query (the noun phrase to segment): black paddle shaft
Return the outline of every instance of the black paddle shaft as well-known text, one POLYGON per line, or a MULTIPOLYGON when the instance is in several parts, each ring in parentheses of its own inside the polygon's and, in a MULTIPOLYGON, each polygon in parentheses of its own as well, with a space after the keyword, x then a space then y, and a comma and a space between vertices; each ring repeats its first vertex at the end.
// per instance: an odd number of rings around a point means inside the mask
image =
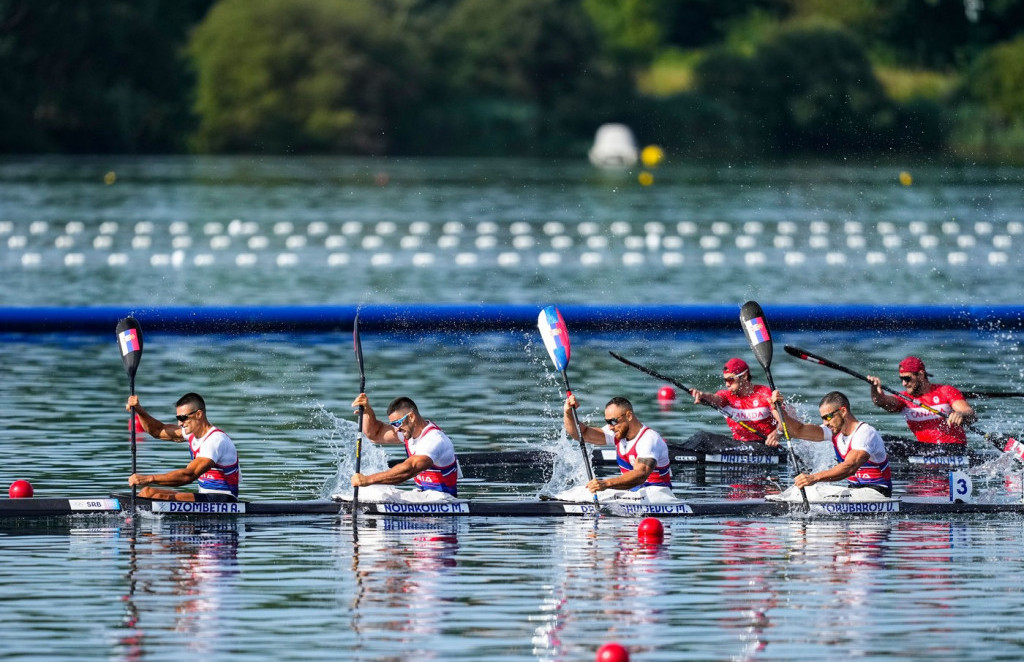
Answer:
MULTIPOLYGON (((765 373, 768 384, 772 392, 776 390, 770 368, 773 352, 773 344, 765 315, 759 304, 754 301, 748 301, 741 307, 740 320, 752 351, 765 373)), ((805 473, 793 448, 786 424, 782 408, 776 405, 775 409, 778 414, 782 429, 787 442, 787 452, 795 470, 800 474, 805 473)), ((801 486, 800 491, 802 498, 805 512, 810 511, 809 501, 805 489, 801 486)))
MULTIPOLYGON (((835 362, 797 347, 787 345, 783 347, 787 353, 798 358, 822 365, 847 374, 871 384, 870 380, 866 376, 835 362)), ((910 404, 919 406, 944 419, 949 419, 947 414, 903 393, 889 387, 880 384, 881 389, 910 404)), ((997 435, 986 432, 970 424, 964 424, 965 428, 981 436, 1000 450, 1004 450, 1004 446, 1008 438, 1004 435, 997 435)))
MULTIPOLYGON (((668 382, 687 392, 691 390, 688 386, 668 376, 662 374, 650 368, 634 362, 610 350, 609 354, 619 361, 651 376, 668 382)), ((716 405, 712 403, 702 403, 719 411, 722 415, 736 423, 759 438, 762 442, 767 440, 766 436, 745 422, 733 419, 725 408, 716 405)))
MULTIPOLYGON (((589 457, 583 437, 583 431, 575 407, 570 407, 574 423, 579 435, 579 441, 580 449, 583 455, 584 464, 587 472, 588 481, 592 481, 594 476, 589 457)), ((561 373, 566 390, 566 398, 572 396, 572 393, 566 370, 562 370, 561 373)))
MULTIPOLYGON (((357 312, 353 324, 353 343, 359 375, 359 394, 365 393, 365 373, 363 356, 359 331, 359 317, 357 312)), ((364 407, 360 404, 357 414, 357 435, 355 451, 355 473, 361 473, 361 447, 362 447, 364 407)), ((358 486, 353 486, 353 526, 355 526, 358 510, 358 486)))

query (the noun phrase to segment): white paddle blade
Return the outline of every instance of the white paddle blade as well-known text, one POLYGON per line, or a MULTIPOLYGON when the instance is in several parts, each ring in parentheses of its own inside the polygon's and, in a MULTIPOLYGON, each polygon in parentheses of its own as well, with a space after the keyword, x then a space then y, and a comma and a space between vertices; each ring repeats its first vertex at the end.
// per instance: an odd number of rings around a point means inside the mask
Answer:
POLYGON ((559 311, 553 306, 548 306, 541 311, 538 318, 538 327, 551 360, 559 372, 564 371, 568 365, 570 354, 570 342, 566 325, 559 311))

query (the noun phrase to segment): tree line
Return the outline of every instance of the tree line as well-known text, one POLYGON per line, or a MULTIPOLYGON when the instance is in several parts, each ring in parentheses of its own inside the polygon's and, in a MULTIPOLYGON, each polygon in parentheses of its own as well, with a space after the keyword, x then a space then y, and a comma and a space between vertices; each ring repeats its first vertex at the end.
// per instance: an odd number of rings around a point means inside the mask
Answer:
POLYGON ((631 125, 641 140, 690 158, 767 158, 809 154, 864 155, 917 153, 1008 160, 1024 153, 1024 0, 622 0, 89 0, 0 0, 0 151, 7 153, 219 153, 407 155, 583 155, 600 123, 617 120, 631 125))

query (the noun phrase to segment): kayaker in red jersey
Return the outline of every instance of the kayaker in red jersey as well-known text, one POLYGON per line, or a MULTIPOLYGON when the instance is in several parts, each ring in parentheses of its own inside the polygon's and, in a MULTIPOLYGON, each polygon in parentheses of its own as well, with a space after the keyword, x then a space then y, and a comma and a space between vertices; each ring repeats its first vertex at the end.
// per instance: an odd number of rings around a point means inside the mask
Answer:
POLYGON ((869 375, 865 378, 871 383, 871 398, 876 405, 889 412, 903 412, 909 429, 913 432, 918 442, 930 444, 966 444, 966 435, 963 427, 976 421, 976 414, 959 390, 952 386, 931 383, 923 361, 916 356, 908 356, 898 365, 899 375, 905 389, 901 394, 922 404, 915 404, 897 396, 885 393, 882 389, 880 378, 869 375))
POLYGON ((730 358, 723 367, 723 378, 727 387, 712 394, 690 389, 695 403, 713 406, 723 410, 728 416, 727 422, 735 440, 746 442, 761 442, 761 438, 755 433, 745 428, 740 422, 749 426, 766 437, 765 445, 775 447, 779 446, 777 426, 771 407, 771 391, 767 385, 756 385, 752 383, 748 364, 740 358, 730 358))

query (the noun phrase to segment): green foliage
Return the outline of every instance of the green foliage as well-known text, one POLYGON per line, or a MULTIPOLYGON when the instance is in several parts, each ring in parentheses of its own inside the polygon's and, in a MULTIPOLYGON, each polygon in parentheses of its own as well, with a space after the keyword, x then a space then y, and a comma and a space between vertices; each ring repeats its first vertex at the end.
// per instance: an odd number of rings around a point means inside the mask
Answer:
POLYGON ((698 91, 729 108, 740 117, 741 133, 747 140, 760 142, 763 148, 777 154, 816 150, 867 151, 880 148, 891 131, 894 120, 892 107, 888 104, 863 50, 847 32, 831 29, 800 29, 785 32, 761 45, 751 58, 723 51, 707 58, 697 69, 698 91))
POLYGON ((212 0, 182 0, 174 3, 157 0, 113 0, 81 2, 54 0, 0 0, 0 147, 1 151, 124 152, 179 151, 193 120, 188 110, 192 79, 179 54, 187 28, 203 15, 212 0))
POLYGON ((405 38, 380 5, 354 0, 294 0, 288 3, 271 0, 226 0, 219 2, 195 31, 189 48, 198 76, 196 110, 202 119, 193 144, 200 151, 267 151, 272 152, 347 151, 379 153, 389 149, 388 121, 395 111, 415 96, 417 75, 405 38))
POLYGON ((649 61, 664 43, 666 22, 670 17, 673 3, 662 0, 582 0, 584 9, 601 34, 604 43, 610 54, 624 63, 649 61))
POLYGON ((1014 40, 994 46, 980 55, 971 67, 970 74, 967 78, 967 87, 971 96, 978 101, 1005 123, 1019 122, 1024 123, 1024 36, 1014 40))

